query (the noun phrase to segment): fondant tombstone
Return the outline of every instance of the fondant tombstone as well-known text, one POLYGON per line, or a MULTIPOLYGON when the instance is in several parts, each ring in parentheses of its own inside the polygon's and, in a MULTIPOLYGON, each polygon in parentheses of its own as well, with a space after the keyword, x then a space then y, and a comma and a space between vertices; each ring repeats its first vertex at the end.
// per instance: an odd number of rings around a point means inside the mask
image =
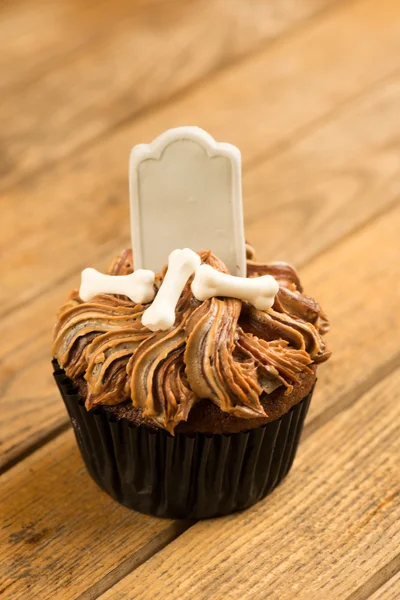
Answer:
POLYGON ((225 143, 218 143, 205 131, 197 127, 180 127, 166 131, 149 144, 139 144, 132 149, 130 160, 130 190, 132 243, 135 269, 148 269, 158 272, 167 261, 168 256, 174 249, 187 247, 196 251, 209 249, 223 261, 233 275, 246 276, 246 263, 242 207, 241 178, 241 153, 235 146, 225 143))

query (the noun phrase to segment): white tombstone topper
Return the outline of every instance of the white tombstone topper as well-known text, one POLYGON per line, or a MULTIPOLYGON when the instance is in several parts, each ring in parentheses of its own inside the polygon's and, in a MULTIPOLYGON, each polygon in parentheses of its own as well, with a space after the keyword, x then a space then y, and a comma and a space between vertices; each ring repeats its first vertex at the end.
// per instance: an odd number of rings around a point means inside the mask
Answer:
POLYGON ((197 127, 180 127, 166 131, 149 144, 139 144, 132 149, 130 159, 130 190, 132 245, 135 269, 148 269, 158 272, 167 261, 169 254, 177 248, 190 248, 196 251, 209 249, 225 263, 232 275, 246 276, 246 260, 243 223, 241 181, 241 155, 237 147, 226 143, 218 143, 205 131, 197 127))

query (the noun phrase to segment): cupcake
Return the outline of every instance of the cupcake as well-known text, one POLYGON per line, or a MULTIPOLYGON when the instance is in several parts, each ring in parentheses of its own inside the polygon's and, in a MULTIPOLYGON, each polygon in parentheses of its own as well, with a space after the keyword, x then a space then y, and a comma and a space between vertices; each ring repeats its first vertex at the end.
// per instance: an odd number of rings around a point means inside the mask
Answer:
MULTIPOLYGON (((161 517, 202 519, 226 514, 247 508, 270 493, 289 472, 295 456, 304 421, 315 384, 317 365, 328 359, 330 354, 322 337, 329 329, 327 318, 317 302, 304 294, 297 273, 290 265, 280 262, 265 264, 256 262, 253 250, 247 247, 247 278, 272 277, 277 284, 272 306, 264 311, 247 301, 233 297, 215 296, 201 301, 193 292, 193 275, 189 278, 180 295, 173 324, 163 330, 151 331, 143 316, 151 303, 139 303, 121 294, 101 293, 84 302, 76 289, 60 309, 54 331, 53 357, 54 375, 72 422, 78 444, 89 472, 98 485, 120 503, 132 509, 161 517)), ((128 249, 112 262, 108 274, 116 276, 127 275, 133 271, 133 253, 128 249)), ((209 251, 198 252, 202 264, 223 275, 228 272, 223 262, 209 251)), ((168 270, 167 265, 154 279, 154 294, 160 289, 168 270)))

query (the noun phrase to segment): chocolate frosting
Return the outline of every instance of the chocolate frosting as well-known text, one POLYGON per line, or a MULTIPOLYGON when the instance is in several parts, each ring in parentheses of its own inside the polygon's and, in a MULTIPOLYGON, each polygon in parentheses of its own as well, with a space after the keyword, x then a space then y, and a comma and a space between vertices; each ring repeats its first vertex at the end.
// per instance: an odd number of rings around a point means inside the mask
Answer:
MULTIPOLYGON (((254 251, 248 246, 248 278, 268 274, 276 278, 280 286, 273 307, 266 312, 257 310, 249 304, 233 298, 212 298, 202 303, 194 298, 188 282, 179 300, 174 326, 166 331, 152 332, 141 323, 141 316, 148 305, 136 304, 125 297, 102 293, 88 302, 83 302, 75 290, 61 308, 54 332, 53 354, 71 379, 83 377, 87 382, 86 406, 88 410, 99 404, 114 405, 131 399, 134 406, 141 409, 145 417, 172 433, 179 423, 188 419, 189 412, 199 399, 209 398, 223 412, 242 419, 251 419, 268 416, 259 398, 282 386, 288 396, 302 374, 312 373, 313 365, 327 360, 330 355, 322 338, 329 328, 327 318, 315 301, 304 295, 297 273, 286 263, 261 264, 254 261, 254 251)), ((133 264, 131 250, 126 250, 110 264, 109 274, 120 275, 132 272, 133 264)), ((201 261, 223 272, 227 272, 225 265, 210 252, 200 252, 201 261)), ((156 287, 160 286, 166 271, 166 266, 156 278, 156 287)))

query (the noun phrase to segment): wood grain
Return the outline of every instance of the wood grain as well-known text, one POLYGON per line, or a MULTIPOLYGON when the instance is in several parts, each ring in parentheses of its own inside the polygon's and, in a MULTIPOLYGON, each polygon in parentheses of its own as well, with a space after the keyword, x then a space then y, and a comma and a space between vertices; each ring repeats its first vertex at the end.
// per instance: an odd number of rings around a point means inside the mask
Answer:
MULTIPOLYGON (((369 0, 365 3, 341 5, 329 18, 323 18, 285 43, 278 43, 261 54, 213 80, 207 85, 168 107, 125 127, 97 145, 5 194, 2 199, 3 217, 1 224, 0 249, 3 259, 0 265, 0 280, 3 286, 1 314, 20 302, 26 302, 54 285, 61 274, 78 272, 101 254, 110 256, 121 247, 122 240, 127 239, 129 232, 127 165, 128 152, 134 142, 151 139, 168 127, 185 122, 196 122, 214 133, 217 139, 229 139, 242 149, 245 168, 259 157, 275 155, 278 149, 292 144, 294 136, 307 137, 307 128, 315 129, 323 118, 340 109, 337 102, 349 102, 372 85, 385 88, 382 80, 400 65, 400 20, 393 19, 394 0, 383 0, 375 36, 369 34, 375 14, 375 3, 369 0), (338 49, 337 30, 345 33, 338 49), (316 53, 314 48, 324 46, 324 53, 316 53), (39 228, 41 232, 40 245, 35 234, 39 228)), ((272 180, 259 177, 268 161, 263 160, 254 177, 249 173, 244 180, 245 215, 249 196, 249 217, 254 223, 254 211, 259 204, 264 205, 266 194, 273 204, 277 185, 290 184, 285 171, 276 173, 272 180)), ((372 109, 366 117, 377 123, 374 134, 376 139, 381 127, 388 138, 393 140, 398 122, 397 99, 388 97, 385 108, 390 114, 390 119, 372 109)), ((345 137, 337 149, 348 154, 355 149, 349 130, 343 132, 345 137)), ((332 127, 323 141, 328 150, 332 143, 332 127)), ((348 207, 351 222, 363 214, 348 207)), ((292 190, 296 189, 302 171, 298 169, 292 190)), ((361 117, 358 127, 373 127, 361 117)), ((256 229, 256 242, 263 235, 256 229)))
MULTIPOLYGON (((126 545, 125 539, 136 545, 136 532, 130 540, 129 533, 141 527, 135 519, 131 529, 123 515, 130 513, 112 503, 91 482, 78 458, 71 432, 67 432, 10 470, 3 479, 9 506, 0 495, 0 504, 10 510, 9 533, 25 531, 23 524, 32 524, 33 539, 51 524, 36 552, 26 555, 26 544, 6 550, 11 562, 8 571, 11 598, 26 597, 27 582, 34 586, 34 597, 40 596, 45 585, 53 594, 58 585, 66 585, 71 598, 87 586, 99 592, 141 562, 142 552, 126 545), (111 536, 118 548, 105 546, 103 541, 111 536), (20 570, 28 573, 28 578, 13 579, 20 570), (48 572, 52 573, 57 563, 54 578, 48 581, 48 572), (77 563, 76 548, 80 549, 78 570, 77 563), (113 506, 112 518, 109 522, 109 512, 113 506), (117 570, 122 562, 123 571, 117 570)), ((334 315, 334 329, 331 336, 334 346, 335 356, 322 371, 313 404, 322 413, 341 396, 352 395, 374 368, 378 368, 397 350, 397 328, 393 282, 397 277, 396 233, 400 223, 400 207, 341 243, 305 269, 305 278, 313 288, 319 286, 334 315), (371 278, 380 292, 370 305, 368 293, 371 278), (390 319, 382 318, 381 297, 394 302, 386 306, 390 319), (351 283, 347 293, 340 295, 339 286, 351 283), (360 311, 360 306, 366 314, 355 319, 355 309, 360 311), (353 264, 353 270, 346 276, 345 265, 353 264), (375 249, 380 243, 383 250, 379 256, 375 249), (379 338, 379 353, 375 348, 379 338)), ((357 445, 365 442, 364 463, 377 455, 374 448, 368 448, 368 436, 373 423, 381 423, 384 430, 386 416, 373 412, 387 410, 389 419, 394 427, 390 395, 386 388, 378 394, 375 388, 370 395, 375 401, 375 392, 380 399, 371 410, 364 399, 357 402, 357 410, 368 422, 368 426, 361 421, 350 430, 343 431, 335 443, 336 432, 328 435, 330 424, 324 426, 320 439, 327 451, 313 450, 337 471, 328 471, 325 463, 315 466, 332 484, 326 492, 332 494, 341 481, 341 460, 337 453, 346 435, 357 438, 357 445)), ((383 482, 371 486, 369 470, 364 482, 355 481, 354 485, 360 485, 359 494, 363 499, 367 483, 376 494, 387 497, 383 482)), ((299 476, 291 475, 288 484, 294 476, 301 480, 293 485, 301 485, 306 476, 313 483, 314 471, 307 463, 299 476)), ((312 551, 315 545, 304 526, 300 531, 312 551)), ((345 403, 336 406, 335 416, 342 409, 347 423, 349 412, 345 403)), ((366 502, 375 528, 373 501, 367 496, 366 502)), ((307 448, 319 433, 313 432, 306 441, 307 448)), ((386 438, 382 440, 382 460, 386 459, 384 448, 388 446, 386 438)), ((266 523, 267 515, 257 516, 258 523, 266 523)), ((326 525, 320 525, 315 534, 317 538, 326 525)), ((287 506, 288 501, 286 496, 279 502, 281 506, 287 506)), ((391 394, 398 383, 397 376, 390 388, 391 394)), ((296 503, 299 511, 304 504, 301 498, 296 503)), ((167 529, 167 535, 175 536, 176 530, 167 529)), ((352 548, 350 533, 346 550, 352 548)), ((327 562, 322 562, 322 574, 327 567, 327 562)), ((272 551, 276 546, 276 538, 272 538, 272 551)), ((317 480, 314 487, 318 491, 321 481, 317 480)), ((238 550, 227 545, 229 553, 238 550)), ((20 534, 30 540, 29 532, 20 534)), ((304 497, 312 492, 306 487, 304 497)), ((162 534, 160 547, 166 543, 162 534)), ((269 532, 274 520, 264 531, 269 532)), ((277 513, 274 507, 267 514, 277 513)), ((325 495, 320 502, 324 507, 325 495)), ((154 541, 153 550, 159 547, 154 541)), ((301 564, 308 565, 308 558, 301 564)), ((288 496, 293 498, 292 488, 288 496)))
POLYGON ((0 346, 1 443, 3 476, 0 497, 4 527, 0 535, 0 592, 5 599, 110 599, 205 598, 300 600, 397 600, 400 593, 400 515, 398 467, 400 414, 397 398, 400 380, 399 311, 400 151, 400 17, 398 0, 192 0, 89 0, 82 2, 36 0, 0 1, 0 88, 2 96, 0 115, 0 213, 0 346), (295 466, 289 477, 270 497, 248 511, 222 519, 199 523, 164 521, 128 511, 102 493, 86 473, 51 375, 49 350, 54 313, 67 291, 78 284, 78 272, 88 264, 104 270, 112 255, 129 243, 127 156, 132 144, 150 140, 168 127, 195 122, 218 138, 237 144, 243 152, 246 232, 262 260, 284 259, 297 264, 306 291, 319 300, 331 319, 333 359, 322 367, 295 466))
MULTIPOLYGON (((88 7, 81 9, 82 2, 72 7, 65 0, 55 7, 42 6, 38 13, 28 4, 12 29, 15 35, 8 38, 12 58, 17 54, 17 69, 25 57, 24 46, 25 40, 17 28, 19 20, 31 22, 33 12, 36 23, 36 36, 43 29, 51 28, 53 35, 46 34, 40 59, 55 46, 57 60, 51 57, 46 71, 38 65, 40 76, 30 74, 13 93, 10 89, 2 98, 0 151, 2 155, 2 186, 7 186, 37 169, 53 163, 108 132, 117 125, 173 95, 228 64, 233 60, 254 50, 304 19, 331 4, 335 0, 304 0, 295 3, 278 0, 262 3, 255 0, 239 0, 233 4, 230 0, 195 0, 189 3, 182 0, 165 0, 157 2, 130 2, 126 0, 96 4, 91 0, 88 7), (73 41, 67 39, 71 30, 73 41), (55 42, 61 36, 61 45, 55 42)), ((21 72, 22 77, 27 70, 37 59, 29 59, 21 72)), ((8 60, 4 66, 6 73, 10 70, 8 60)))
POLYGON ((384 566, 398 549, 400 541, 400 514, 398 468, 400 406, 398 402, 400 369, 361 397, 350 409, 340 413, 302 445, 294 470, 287 480, 268 498, 244 513, 217 520, 200 522, 104 594, 101 600, 119 600, 131 598, 133 589, 135 599, 203 599, 216 597, 286 600, 335 600, 346 597, 375 571, 384 566))
MULTIPOLYGON (((329 247, 342 236, 360 227, 378 213, 396 202, 400 192, 398 141, 394 124, 399 121, 400 84, 395 79, 378 91, 374 91, 315 130, 276 157, 249 171, 245 177, 245 212, 248 238, 256 241, 262 259, 281 258, 301 264, 329 247), (257 203, 260 207, 260 220, 255 219, 257 203), (271 208, 263 210, 263 197, 271 208)), ((31 267, 41 282, 58 270, 57 256, 67 242, 79 256, 80 263, 68 278, 63 276, 45 294, 31 300, 2 321, 2 342, 8 351, 0 366, 1 389, 4 407, 2 424, 3 464, 11 462, 21 453, 64 423, 66 418, 62 405, 54 398, 54 386, 49 368, 49 353, 53 315, 65 294, 78 283, 76 272, 91 262, 87 252, 82 256, 82 249, 87 248, 83 236, 75 249, 77 232, 67 240, 54 238, 52 252, 38 248, 36 252, 43 252, 42 262, 37 262, 33 250, 26 251, 25 268, 33 260, 31 267)), ((308 290, 319 299, 332 318, 334 357, 328 371, 333 368, 331 395, 336 398, 338 393, 348 397, 348 385, 341 392, 338 378, 342 355, 347 346, 340 343, 341 329, 354 335, 353 326, 362 337, 366 352, 366 363, 359 362, 354 374, 359 385, 380 372, 397 351, 396 331, 380 318, 379 295, 371 297, 371 311, 360 311, 365 295, 369 296, 369 284, 365 274, 370 268, 371 276, 381 278, 383 263, 398 271, 396 256, 397 244, 395 230, 397 221, 390 216, 383 221, 382 230, 369 227, 361 237, 361 250, 357 249, 358 239, 345 245, 345 251, 337 254, 334 248, 300 272, 308 290), (335 290, 342 278, 343 265, 347 262, 346 252, 354 265, 348 285, 349 289, 339 303, 335 290), (379 330, 385 351, 376 358, 374 332, 379 330), (350 302, 357 320, 350 313, 350 304, 345 315, 341 311, 350 302), (374 319, 376 330, 368 327, 369 319, 374 319), (336 331, 338 336, 339 355, 336 351, 336 331), (381 248, 382 255, 376 252, 374 245, 381 248), (387 238, 388 244, 383 245, 382 238, 387 238)), ((104 226, 117 229, 122 210, 126 211, 126 229, 128 220, 127 205, 124 201, 113 214, 102 211, 104 226)), ((105 257, 94 261, 94 266, 104 270, 117 241, 110 241, 110 245, 105 245, 105 257)), ((391 308, 395 315, 395 298, 390 293, 392 281, 389 276, 381 283, 391 308)), ((80 212, 80 203, 66 207, 62 222, 64 229, 68 229, 68 211, 80 212)), ((89 213, 82 216, 81 226, 89 232, 92 219, 89 213)), ((16 279, 21 273, 20 269, 6 271, 5 264, 2 269, 16 279)), ((128 234, 118 237, 118 243, 129 243, 128 234)), ((313 403, 312 416, 319 416, 318 403, 313 403)), ((71 257, 71 250, 64 248, 65 255, 71 257)))
POLYGON ((3 476, 1 491, 2 522, 1 545, 2 565, 0 590, 4 598, 17 599, 38 598, 42 600, 58 598, 75 598, 96 582, 99 590, 106 588, 109 577, 114 582, 172 539, 188 525, 184 522, 174 522, 145 516, 122 507, 97 488, 88 475, 79 454, 72 431, 68 431, 28 458, 3 476))

